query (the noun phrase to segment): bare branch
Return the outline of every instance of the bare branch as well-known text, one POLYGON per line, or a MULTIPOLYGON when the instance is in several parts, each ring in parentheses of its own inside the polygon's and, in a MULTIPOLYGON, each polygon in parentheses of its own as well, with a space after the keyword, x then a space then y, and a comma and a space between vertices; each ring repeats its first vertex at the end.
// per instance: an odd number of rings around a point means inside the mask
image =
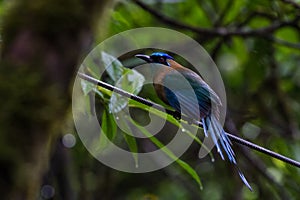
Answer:
POLYGON ((281 0, 282 2, 292 5, 294 8, 299 9, 300 9, 300 4, 299 4, 292 0, 281 0))
POLYGON ((255 11, 251 12, 242 22, 237 23, 236 27, 237 26, 239 28, 244 26, 250 22, 253 18, 257 17, 261 17, 270 20, 268 21, 272 21, 276 20, 276 17, 275 16, 268 13, 267 13, 260 11, 255 11))
POLYGON ((274 42, 275 43, 276 43, 283 46, 290 47, 288 48, 300 49, 300 43, 292 43, 275 37, 269 37, 269 40, 274 42))
MULTIPOLYGON (((78 73, 78 77, 79 77, 89 82, 104 88, 115 92, 121 95, 134 100, 148 106, 153 106, 151 107, 171 115, 175 118, 178 119, 182 119, 190 124, 193 124, 202 127, 202 124, 196 120, 190 118, 175 111, 170 110, 165 108, 160 105, 145 99, 141 97, 127 92, 121 89, 106 83, 102 81, 100 81, 92 77, 82 73, 78 73)), ((300 162, 294 160, 282 155, 265 148, 238 137, 238 136, 233 135, 228 133, 225 134, 233 141, 237 143, 255 150, 270 156, 277 159, 294 166, 300 168, 300 162)))
POLYGON ((146 4, 138 0, 131 0, 134 2, 143 9, 151 14, 162 22, 169 25, 176 27, 180 29, 183 29, 195 32, 196 33, 205 35, 210 37, 225 36, 242 36, 246 37, 255 36, 265 36, 283 27, 292 26, 296 26, 298 21, 300 17, 298 15, 295 19, 288 21, 276 21, 272 24, 269 26, 261 28, 255 29, 232 29, 224 27, 220 27, 211 29, 191 26, 173 19, 161 13, 150 7, 146 4))

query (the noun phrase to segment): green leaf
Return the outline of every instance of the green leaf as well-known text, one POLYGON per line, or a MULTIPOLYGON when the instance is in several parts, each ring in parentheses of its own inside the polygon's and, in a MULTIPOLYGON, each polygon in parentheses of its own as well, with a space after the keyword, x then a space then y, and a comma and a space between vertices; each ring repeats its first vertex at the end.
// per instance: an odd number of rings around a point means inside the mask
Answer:
MULTIPOLYGON (((117 87, 130 93, 136 94, 139 93, 142 87, 145 80, 143 76, 139 73, 136 71, 127 69, 123 71, 125 72, 123 76, 119 79, 115 85, 117 87)), ((114 113, 120 112, 123 109, 128 105, 128 98, 123 96, 116 93, 113 93, 110 100, 109 107, 111 112, 114 113)))
POLYGON ((94 90, 95 86, 96 85, 85 80, 81 79, 80 84, 81 82, 81 88, 85 96, 86 95, 90 93, 90 92, 94 90))
POLYGON ((102 129, 107 132, 105 132, 105 133, 108 139, 113 140, 115 138, 117 130, 117 126, 113 116, 114 115, 110 114, 107 107, 105 107, 105 111, 103 113, 103 117, 107 118, 106 119, 104 126, 102 123, 102 129))
POLYGON ((125 15, 123 15, 119 12, 113 12, 111 16, 112 18, 113 23, 114 21, 114 28, 116 28, 116 27, 122 30, 123 28, 125 31, 126 27, 127 29, 131 28, 131 24, 128 21, 125 15))
POLYGON ((180 165, 185 171, 189 173, 194 180, 198 183, 200 190, 204 189, 203 188, 202 183, 200 178, 194 169, 188 164, 180 159, 162 143, 149 132, 143 127, 138 125, 135 121, 130 118, 131 123, 134 125, 146 136, 159 148, 168 156, 180 165))
POLYGON ((81 80, 81 87, 84 94, 85 95, 87 95, 92 91, 99 95, 102 99, 104 99, 104 95, 103 94, 99 89, 98 91, 98 87, 96 85, 85 80, 81 80))
POLYGON ((135 166, 138 167, 138 153, 137 155, 138 150, 137 143, 135 137, 132 136, 125 133, 124 135, 123 133, 123 135, 128 146, 133 156, 135 162, 135 166))
POLYGON ((204 189, 203 188, 203 186, 200 178, 197 173, 190 165, 183 161, 179 159, 175 161, 185 170, 185 171, 189 173, 194 180, 198 183, 200 190, 204 189))
POLYGON ((110 77, 114 82, 118 81, 121 77, 125 68, 123 66, 121 62, 116 58, 110 55, 105 52, 101 52, 101 56, 103 65, 104 65, 107 72, 110 77))
POLYGON ((102 115, 102 121, 101 126, 102 130, 99 143, 98 150, 101 151, 107 147, 109 140, 112 141, 113 141, 116 135, 117 131, 117 126, 113 116, 108 112, 108 108, 106 106, 105 108, 102 115))
MULTIPOLYGON (((214 160, 214 157, 212 153, 202 142, 198 137, 189 130, 190 128, 187 127, 190 125, 183 127, 180 121, 179 121, 172 116, 161 111, 154 109, 150 109, 150 107, 143 104, 139 102, 132 100, 130 100, 129 106, 132 107, 139 108, 152 113, 162 118, 162 119, 166 119, 169 122, 181 129, 182 129, 186 130, 183 132, 185 133, 192 138, 208 152, 211 159, 212 160, 214 160)), ((193 125, 193 128, 200 128, 198 127, 197 127, 193 125)))
MULTIPOLYGON (((132 133, 132 131, 128 123, 128 120, 127 120, 123 118, 122 120, 119 120, 119 122, 122 127, 125 132, 123 135, 128 146, 130 151, 131 151, 135 162, 136 167, 138 167, 138 156, 137 151, 138 153, 138 148, 137 143, 135 137, 132 136, 126 133, 132 133), (126 130, 124 130, 125 127, 126 130)), ((125 115, 127 115, 126 112, 125 115)))

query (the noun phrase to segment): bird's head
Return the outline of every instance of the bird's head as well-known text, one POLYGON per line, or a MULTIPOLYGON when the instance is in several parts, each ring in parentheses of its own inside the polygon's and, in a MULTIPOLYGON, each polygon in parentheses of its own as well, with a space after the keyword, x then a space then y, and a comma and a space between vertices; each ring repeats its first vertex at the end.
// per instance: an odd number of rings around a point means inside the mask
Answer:
POLYGON ((147 62, 148 63, 156 63, 165 65, 170 66, 170 64, 166 61, 169 59, 173 60, 175 59, 171 56, 165 53, 161 52, 154 52, 156 53, 152 53, 149 57, 149 55, 139 54, 135 55, 135 57, 139 58, 147 62))

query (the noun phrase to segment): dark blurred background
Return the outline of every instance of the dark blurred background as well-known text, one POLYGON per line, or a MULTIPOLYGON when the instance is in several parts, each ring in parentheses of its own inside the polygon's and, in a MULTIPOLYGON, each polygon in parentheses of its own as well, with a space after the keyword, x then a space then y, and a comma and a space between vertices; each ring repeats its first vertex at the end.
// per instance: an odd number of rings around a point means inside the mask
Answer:
POLYGON ((135 0, 122 0, 113 2, 106 0, 68 0, 64 1, 52 0, 26 0, 14 1, 0 0, 1 49, 0 72, 0 106, 0 196, 4 199, 142 199, 148 200, 165 199, 300 199, 300 170, 287 164, 239 145, 234 145, 240 167, 246 175, 254 191, 250 192, 242 183, 230 164, 222 161, 214 150, 216 161, 212 163, 209 157, 201 160, 197 157, 200 146, 194 143, 181 158, 196 170, 202 181, 204 188, 200 191, 194 180, 176 164, 154 172, 142 174, 133 174, 120 172, 105 166, 90 155, 79 139, 74 128, 71 112, 71 92, 76 71, 81 61, 93 47, 106 38, 122 31, 138 27, 153 26, 169 28, 179 31, 193 38, 205 48, 218 66, 226 88, 228 107, 225 129, 246 139, 294 159, 300 160, 300 135, 299 131, 300 115, 300 68, 300 5, 298 0, 261 0, 226 0, 222 1, 210 0, 153 0, 149 1, 135 0))

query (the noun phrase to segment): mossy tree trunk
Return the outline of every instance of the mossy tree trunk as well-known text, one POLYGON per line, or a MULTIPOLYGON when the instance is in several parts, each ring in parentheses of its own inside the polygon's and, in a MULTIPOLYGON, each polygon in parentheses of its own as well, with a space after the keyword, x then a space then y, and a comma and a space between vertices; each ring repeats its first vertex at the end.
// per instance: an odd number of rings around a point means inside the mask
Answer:
POLYGON ((47 170, 49 155, 54 142, 59 134, 62 125, 70 107, 70 89, 78 62, 89 48, 96 23, 111 0, 68 0, 64 1, 52 0, 37 1, 22 0, 11 7, 3 21, 2 34, 0 77, 1 82, 0 89, 1 96, 0 101, 1 108, 0 115, 0 169, 1 177, 0 181, 1 195, 3 199, 36 199, 39 194, 39 189, 43 173, 47 170))

